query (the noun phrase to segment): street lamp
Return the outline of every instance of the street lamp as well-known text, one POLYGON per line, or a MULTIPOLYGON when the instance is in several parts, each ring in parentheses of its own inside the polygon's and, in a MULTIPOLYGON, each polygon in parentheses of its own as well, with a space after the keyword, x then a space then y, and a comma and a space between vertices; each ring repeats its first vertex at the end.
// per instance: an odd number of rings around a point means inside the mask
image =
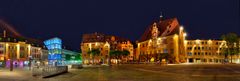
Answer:
POLYGON ((29 70, 31 70, 31 66, 32 62, 31 64, 32 56, 29 56, 29 65, 28 63, 29 67, 29 70))
POLYGON ((187 35, 187 33, 184 33, 183 36, 186 37, 187 35))
POLYGON ((180 29, 181 32, 183 30, 183 26, 181 26, 180 29))
POLYGON ((4 53, 3 55, 3 61, 2 64, 4 68, 6 65, 6 61, 4 53))

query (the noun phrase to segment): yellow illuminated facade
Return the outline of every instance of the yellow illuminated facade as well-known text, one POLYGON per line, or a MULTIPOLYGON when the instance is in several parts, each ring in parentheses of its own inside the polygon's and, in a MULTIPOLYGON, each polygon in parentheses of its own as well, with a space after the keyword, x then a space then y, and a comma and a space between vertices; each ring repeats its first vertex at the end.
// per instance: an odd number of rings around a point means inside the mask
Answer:
MULTIPOLYGON (((95 33, 91 34, 84 34, 83 36, 83 40, 81 44, 82 56, 82 60, 83 64, 97 64, 98 63, 104 64, 108 64, 109 58, 109 54, 110 50, 127 50, 131 53, 128 56, 121 59, 121 62, 133 61, 133 47, 132 43, 128 40, 118 37, 110 35, 106 35, 98 33, 95 33), (100 51, 100 55, 98 56, 91 56, 91 54, 88 54, 88 51, 91 51, 93 49, 99 49, 100 51), (94 59, 94 63, 93 63, 93 59, 94 59)), ((117 60, 115 59, 111 59, 110 61, 114 63, 117 60)))
POLYGON ((81 44, 82 56, 82 63, 85 64, 92 64, 93 62, 93 58, 95 63, 99 63, 101 61, 104 63, 102 64, 107 64, 108 60, 109 50, 110 52, 110 46, 108 42, 92 42, 87 43, 83 43, 81 44), (100 49, 100 55, 98 56, 94 56, 96 57, 92 58, 94 57, 89 54, 88 53, 89 50, 93 50, 91 49, 100 49))
MULTIPOLYGON (((236 43, 234 43, 234 47, 239 49, 235 49, 238 50, 238 53, 233 55, 232 57, 232 62, 235 63, 240 63, 240 37, 239 40, 238 44, 236 43)), ((231 58, 230 56, 227 58, 231 58)), ((229 61, 230 63, 230 60, 229 61)))
POLYGON ((224 49, 224 48, 228 47, 226 45, 226 41, 216 40, 202 40, 196 39, 198 40, 187 40, 187 48, 186 46, 187 54, 187 59, 188 57, 187 62, 190 63, 221 63, 223 62, 225 58, 224 49))
POLYGON ((26 42, 15 42, 17 43, 11 42, 5 42, 0 45, 3 45, 3 47, 1 48, 5 49, 4 54, 6 59, 11 59, 11 58, 15 60, 27 60, 26 57, 27 59, 30 54, 29 45, 29 44, 24 43, 26 42))
MULTIPOLYGON (((137 41, 136 55, 135 57, 141 62, 149 62, 166 61, 169 63, 222 63, 225 61, 230 62, 231 58, 231 54, 230 56, 229 54, 226 61, 225 54, 227 52, 223 50, 227 48, 228 48, 226 42, 227 41, 219 40, 198 40, 200 39, 194 40, 186 40, 187 34, 185 31, 183 26, 180 26, 176 18, 172 18, 172 19, 161 20, 158 22, 153 22, 146 30, 142 36, 140 40, 137 41), (163 58, 161 57, 166 56, 168 57, 163 58)), ((235 63, 240 63, 240 53, 239 53, 232 55, 232 62, 235 63)), ((240 52, 240 42, 238 42, 239 44, 235 43, 234 46, 236 49, 237 47, 240 52)))
POLYGON ((122 59, 123 62, 131 61, 135 60, 133 58, 134 54, 133 56, 133 48, 134 50, 132 43, 129 41, 125 41, 127 42, 122 42, 118 44, 118 49, 121 50, 128 50, 130 53, 128 56, 122 59))
POLYGON ((1 63, 6 62, 6 65, 9 65, 11 59, 12 60, 13 60, 14 65, 21 65, 19 66, 27 65, 29 61, 29 58, 32 57, 32 59, 36 60, 37 59, 39 60, 41 57, 41 47, 37 47, 31 46, 31 45, 24 42, 20 42, 21 41, 17 42, 0 42, 0 59, 1 63), (37 58, 36 56, 37 54, 37 58))
POLYGON ((136 58, 141 62, 152 62, 163 61, 168 60, 169 63, 181 63, 186 62, 187 58, 186 57, 185 45, 185 38, 187 35, 185 32, 183 27, 179 25, 177 19, 175 18, 171 19, 167 19, 162 21, 156 22, 155 22, 149 26, 140 40, 140 41, 137 42, 136 54, 136 58), (167 58, 160 58, 164 55, 162 54, 167 54, 167 58))

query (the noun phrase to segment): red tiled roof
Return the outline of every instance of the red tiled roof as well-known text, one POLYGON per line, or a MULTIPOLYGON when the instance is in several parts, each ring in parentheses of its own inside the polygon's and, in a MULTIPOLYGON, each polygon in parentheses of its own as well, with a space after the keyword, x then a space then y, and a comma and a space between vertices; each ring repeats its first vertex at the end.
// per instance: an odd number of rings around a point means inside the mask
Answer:
POLYGON ((44 45, 43 44, 42 40, 35 39, 26 37, 20 34, 14 27, 3 20, 0 19, 0 34, 1 36, 0 37, 3 37, 3 31, 6 30, 6 37, 8 37, 18 39, 23 39, 27 40, 28 43, 32 43, 40 45, 44 45))
POLYGON ((89 34, 83 34, 82 41, 83 43, 92 42, 106 42, 106 41, 110 42, 112 37, 114 37, 116 42, 122 42, 131 41, 125 38, 120 37, 111 35, 107 35, 100 33, 91 33, 89 34))
POLYGON ((19 32, 15 31, 17 30, 12 27, 14 26, 12 26, 6 22, 0 19, 0 29, 2 33, 4 29, 5 30, 9 32, 7 32, 8 34, 6 35, 13 37, 22 37, 22 36, 19 32))

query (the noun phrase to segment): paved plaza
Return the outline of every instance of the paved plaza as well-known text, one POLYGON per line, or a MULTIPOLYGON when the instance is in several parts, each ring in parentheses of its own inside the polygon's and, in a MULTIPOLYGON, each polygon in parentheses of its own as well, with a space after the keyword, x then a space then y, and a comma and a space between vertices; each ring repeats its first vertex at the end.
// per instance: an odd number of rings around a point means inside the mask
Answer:
POLYGON ((110 67, 106 66, 100 67, 91 67, 80 69, 70 69, 69 72, 64 74, 48 78, 42 78, 39 76, 32 76, 30 71, 26 68, 21 68, 16 69, 12 72, 9 71, 9 69, 0 68, 0 81, 240 81, 240 65, 236 64, 176 64, 164 66, 152 64, 135 64, 131 65, 129 64, 126 64, 122 65, 114 65, 110 67))

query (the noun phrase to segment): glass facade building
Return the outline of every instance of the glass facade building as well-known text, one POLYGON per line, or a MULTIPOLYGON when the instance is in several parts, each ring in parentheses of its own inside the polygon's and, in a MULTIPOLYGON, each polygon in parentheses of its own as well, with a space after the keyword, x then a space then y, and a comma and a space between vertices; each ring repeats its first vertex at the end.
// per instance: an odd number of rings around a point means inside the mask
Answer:
POLYGON ((62 65, 62 40, 59 38, 54 38, 44 41, 45 46, 47 47, 49 55, 48 53, 48 62, 49 60, 48 64, 51 65, 62 65))

